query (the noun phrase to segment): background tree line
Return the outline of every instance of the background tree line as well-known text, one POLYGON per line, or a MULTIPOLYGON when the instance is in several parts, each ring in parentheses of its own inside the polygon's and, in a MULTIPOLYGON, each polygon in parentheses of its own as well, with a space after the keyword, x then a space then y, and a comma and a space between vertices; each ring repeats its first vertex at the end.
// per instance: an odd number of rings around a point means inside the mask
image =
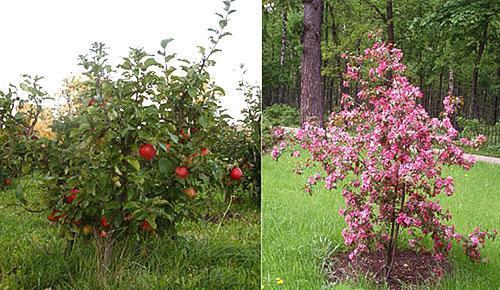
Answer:
MULTIPOLYGON (((314 89, 325 114, 331 112, 339 104, 339 97, 345 89, 342 85, 345 63, 341 56, 344 51, 358 52, 367 47, 369 33, 381 33, 385 41, 393 43, 404 52, 404 62, 408 67, 409 79, 423 90, 424 98, 420 101, 432 117, 438 116, 442 109, 442 98, 449 92, 463 97, 464 103, 460 114, 467 119, 477 119, 490 124, 497 123, 500 111, 498 97, 500 78, 499 20, 500 2, 493 0, 400 0, 263 0, 263 108, 276 104, 285 104, 300 108, 301 84, 301 63, 303 55, 315 55, 307 46, 314 34, 314 17, 319 27, 318 38, 321 50, 320 57, 315 58, 321 69, 319 85, 314 89)), ((356 93, 357 86, 348 89, 347 93, 356 93)))

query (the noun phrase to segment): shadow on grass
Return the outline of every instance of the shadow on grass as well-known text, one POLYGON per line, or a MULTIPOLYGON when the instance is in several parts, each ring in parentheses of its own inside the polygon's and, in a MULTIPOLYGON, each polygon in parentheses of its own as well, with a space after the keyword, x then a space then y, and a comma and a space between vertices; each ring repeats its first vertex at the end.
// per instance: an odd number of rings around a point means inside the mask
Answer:
POLYGON ((98 271, 98 261, 93 244, 79 241, 70 256, 64 258, 64 246, 61 240, 39 247, 26 248, 22 256, 17 257, 17 262, 8 269, 3 269, 0 278, 0 285, 17 289, 21 288, 32 289, 43 289, 51 287, 57 289, 75 288, 82 289, 149 289, 153 288, 170 289, 192 289, 196 287, 211 289, 240 288, 257 288, 260 280, 260 243, 247 244, 233 243, 227 241, 204 239, 187 239, 181 237, 175 240, 162 238, 145 240, 140 242, 128 240, 117 245, 114 250, 112 267, 104 274, 98 271))

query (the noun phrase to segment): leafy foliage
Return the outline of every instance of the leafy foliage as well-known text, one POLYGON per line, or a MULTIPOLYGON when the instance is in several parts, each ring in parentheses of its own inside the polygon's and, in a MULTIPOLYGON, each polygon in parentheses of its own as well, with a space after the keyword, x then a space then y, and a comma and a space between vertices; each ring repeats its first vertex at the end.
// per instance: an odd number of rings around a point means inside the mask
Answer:
MULTIPOLYGON (((115 67, 108 62, 107 47, 102 43, 93 43, 88 54, 78 56, 83 72, 82 78, 68 80, 63 94, 69 101, 54 121, 53 138, 37 138, 34 127, 42 111, 41 102, 47 97, 38 84, 40 78, 28 79, 19 86, 26 94, 25 101, 15 86, 0 95, 1 108, 0 117, 2 149, 0 179, 8 178, 11 187, 11 179, 29 174, 34 182, 47 193, 45 208, 36 203, 37 211, 49 210, 48 221, 59 226, 61 236, 69 241, 95 239, 103 268, 109 267, 113 245, 126 237, 138 238, 160 234, 167 236, 175 235, 177 224, 187 218, 196 218, 196 207, 204 203, 198 196, 199 192, 230 191, 241 185, 248 191, 259 192, 257 177, 260 173, 260 153, 258 143, 260 132, 259 98, 254 98, 256 88, 244 87, 250 108, 244 111, 244 130, 228 129, 226 117, 221 111, 219 98, 225 91, 212 81, 208 69, 215 64, 213 57, 219 51, 218 44, 225 37, 231 35, 226 30, 230 15, 236 11, 231 8, 231 1, 224 1, 223 13, 217 13, 218 27, 209 29, 210 48, 199 47, 201 61, 179 59, 167 49, 172 38, 161 41, 159 50, 154 54, 132 47, 128 55, 115 67), (236 166, 247 166, 244 182, 234 181, 234 188, 225 189, 229 173, 236 166), (221 151, 218 147, 221 141, 230 142, 233 150, 221 151), (14 108, 22 108, 25 102, 30 102, 29 108, 16 112, 14 108), (243 147, 233 146, 247 140, 251 141, 243 147), (225 138, 226 134, 232 134, 232 139, 225 138)), ((21 205, 32 210, 30 200, 26 194, 30 185, 18 181, 16 192, 21 205)))

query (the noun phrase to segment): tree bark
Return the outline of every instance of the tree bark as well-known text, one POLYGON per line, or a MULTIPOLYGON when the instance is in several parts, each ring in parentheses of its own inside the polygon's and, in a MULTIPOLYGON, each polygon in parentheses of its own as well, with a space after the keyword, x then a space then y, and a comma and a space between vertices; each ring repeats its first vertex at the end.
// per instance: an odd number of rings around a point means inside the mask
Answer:
POLYGON ((304 0, 304 14, 303 49, 303 53, 301 61, 301 98, 300 102, 301 114, 301 125, 308 121, 316 123, 319 127, 323 125, 324 104, 321 73, 321 66, 322 60, 320 42, 323 7, 323 0, 304 0))
MULTIPOLYGON (((335 102, 335 106, 339 106, 340 104, 340 100, 343 93, 347 93, 347 91, 345 87, 344 89, 343 82, 343 77, 344 67, 340 52, 338 52, 334 54, 334 56, 335 62, 337 67, 336 70, 338 80, 338 84, 337 97, 335 102)), ((339 34, 338 27, 336 23, 334 14, 334 10, 332 7, 331 11, 332 17, 332 36, 333 44, 338 46, 339 48, 341 45, 339 34)))
POLYGON ((443 102, 443 77, 444 73, 442 68, 441 67, 439 78, 439 82, 438 95, 436 105, 435 116, 438 116, 443 102))
MULTIPOLYGON (((493 117, 493 125, 497 122, 498 114, 498 94, 495 94, 494 100, 493 117)), ((500 79, 500 67, 497 67, 496 73, 497 79, 497 83, 500 79)))
POLYGON ((393 15, 393 5, 392 0, 387 0, 386 5, 386 15, 387 35, 387 42, 390 43, 394 44, 395 42, 394 26, 393 15))
POLYGON ((478 117, 477 103, 478 85, 479 66, 485 47, 487 39, 488 23, 487 21, 482 32, 482 36, 478 46, 477 54, 474 62, 472 80, 472 89, 471 100, 469 108, 469 113, 474 117, 478 117))
MULTIPOLYGON (((454 93, 455 87, 454 72, 450 65, 449 69, 448 80, 448 95, 454 96, 455 95, 454 93)), ((454 127, 455 128, 459 127, 458 126, 456 117, 457 113, 455 111, 450 118, 452 123, 454 127)))
POLYGON ((282 20, 282 36, 281 40, 280 59, 280 66, 283 67, 286 55, 286 49, 288 44, 287 25, 287 13, 285 5, 283 3, 282 20))
MULTIPOLYGON (((284 77, 285 73, 284 65, 286 56, 286 51, 288 43, 287 28, 287 11, 284 3, 283 1, 282 14, 282 34, 281 38, 280 59, 279 58, 281 76, 284 77)), ((279 85, 279 98, 278 102, 281 103, 286 103, 286 94, 287 88, 286 90, 287 83, 283 80, 281 81, 279 85)))

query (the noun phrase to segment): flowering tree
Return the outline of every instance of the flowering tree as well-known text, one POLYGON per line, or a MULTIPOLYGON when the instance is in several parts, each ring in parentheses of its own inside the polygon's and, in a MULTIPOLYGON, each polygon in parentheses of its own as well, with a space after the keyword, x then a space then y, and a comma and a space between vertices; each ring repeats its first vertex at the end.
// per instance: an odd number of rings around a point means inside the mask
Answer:
MULTIPOLYGON (((465 236, 456 232, 454 226, 448 224, 452 214, 442 209, 435 197, 442 193, 451 196, 454 191, 454 179, 450 176, 444 176, 442 170, 444 166, 459 165, 468 170, 474 163, 474 159, 464 155, 461 145, 477 147, 485 141, 485 136, 478 136, 475 140, 458 139, 458 133, 449 119, 461 101, 458 97, 447 96, 444 101, 444 111, 441 119, 431 118, 417 101, 423 95, 418 87, 412 86, 403 74, 406 68, 401 62, 402 54, 400 50, 381 42, 377 42, 370 48, 366 49, 361 56, 342 55, 348 62, 344 87, 348 87, 351 82, 357 82, 359 90, 355 97, 344 93, 341 99, 342 109, 331 114, 326 129, 307 123, 298 131, 292 141, 297 141, 311 156, 304 166, 321 165, 322 171, 309 177, 304 188, 308 193, 320 181, 324 181, 327 189, 334 189, 341 185, 345 206, 338 211, 345 219, 347 226, 342 232, 346 245, 353 248, 348 258, 353 259, 359 254, 373 249, 386 251, 385 278, 389 278, 400 230, 406 231, 410 237, 408 247, 424 249, 422 241, 425 236, 432 238, 435 258, 440 260, 451 250, 453 240, 462 243, 466 253, 474 260, 480 260, 480 249, 484 244, 487 237, 493 238, 497 232, 485 232, 476 228, 472 234, 465 236)), ((277 129, 274 133, 280 142, 274 148, 272 155, 277 160, 286 146, 283 130, 277 129)), ((299 150, 292 154, 298 156, 299 150)))

